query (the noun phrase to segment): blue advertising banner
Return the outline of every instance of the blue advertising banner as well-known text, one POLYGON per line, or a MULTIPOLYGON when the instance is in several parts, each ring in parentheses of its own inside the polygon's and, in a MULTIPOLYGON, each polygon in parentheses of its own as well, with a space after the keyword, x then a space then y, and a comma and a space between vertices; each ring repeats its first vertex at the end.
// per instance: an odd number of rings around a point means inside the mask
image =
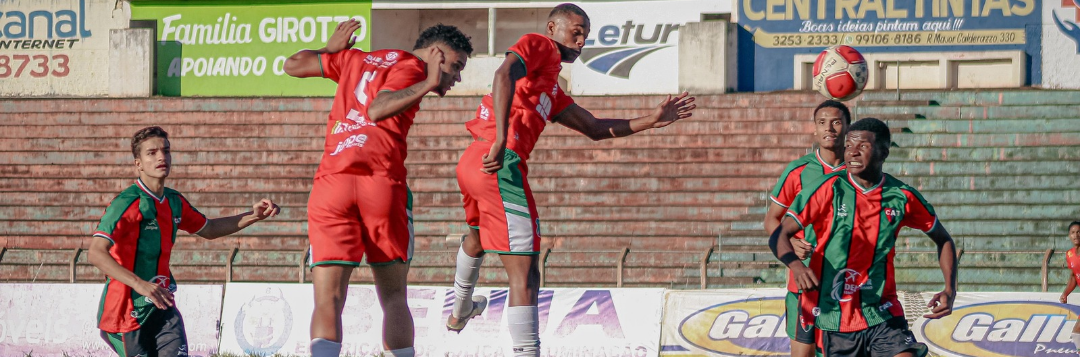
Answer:
POLYGON ((1041 51, 1042 1, 1034 0, 738 0, 739 49, 739 90, 760 91, 792 89, 793 83, 793 57, 798 54, 814 54, 829 46, 841 44, 852 46, 864 53, 887 52, 942 52, 1020 50, 1027 54, 1029 84, 1039 84, 1041 77, 1039 71, 1041 51))

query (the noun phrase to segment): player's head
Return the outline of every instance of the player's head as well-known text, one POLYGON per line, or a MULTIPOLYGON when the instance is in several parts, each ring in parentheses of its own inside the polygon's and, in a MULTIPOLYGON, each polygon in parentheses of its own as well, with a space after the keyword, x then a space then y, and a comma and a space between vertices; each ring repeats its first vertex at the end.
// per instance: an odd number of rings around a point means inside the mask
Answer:
POLYGON ((415 44, 413 52, 423 54, 422 50, 433 46, 437 48, 443 53, 445 62, 440 67, 443 73, 442 80, 439 86, 435 91, 439 96, 445 95, 454 84, 461 81, 460 73, 465 67, 468 58, 473 51, 470 39, 455 26, 437 24, 426 29, 420 34, 415 44))
POLYGON ((168 176, 171 168, 171 150, 167 132, 157 126, 142 128, 134 134, 131 141, 131 147, 135 160, 136 167, 139 172, 141 177, 146 177, 162 179, 168 176))
POLYGON ((845 163, 850 174, 857 175, 865 171, 872 174, 881 172, 881 167, 888 156, 891 142, 891 134, 887 124, 875 118, 864 118, 852 124, 849 129, 845 141, 845 163))
POLYGON ((590 31, 590 21, 588 15, 579 6, 569 3, 565 3, 557 6, 550 12, 546 28, 546 35, 557 43, 560 51, 562 61, 568 63, 575 61, 580 55, 586 39, 590 31))
POLYGON ((846 105, 840 102, 832 100, 826 100, 817 106, 813 115, 813 120, 815 124, 814 139, 820 148, 828 150, 832 150, 843 146, 842 141, 850 124, 850 112, 846 105))
POLYGON ((1069 233, 1069 237, 1072 242, 1075 246, 1080 246, 1080 221, 1074 221, 1070 223, 1068 231, 1069 233))

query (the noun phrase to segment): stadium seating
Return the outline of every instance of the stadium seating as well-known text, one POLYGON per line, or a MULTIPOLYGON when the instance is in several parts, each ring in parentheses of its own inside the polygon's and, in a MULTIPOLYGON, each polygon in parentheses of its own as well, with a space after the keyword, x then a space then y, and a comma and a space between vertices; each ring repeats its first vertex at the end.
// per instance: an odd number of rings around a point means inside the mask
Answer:
MULTIPOLYGON (((306 279, 305 204, 320 154, 330 99, 153 98, 149 99, 21 99, 0 101, 0 178, 0 281, 97 281, 101 274, 86 262, 85 248, 106 204, 135 177, 128 139, 140 127, 159 124, 171 133, 175 167, 168 185, 181 191, 209 217, 245 212, 258 198, 269 197, 283 206, 282 216, 212 242, 181 233, 173 258, 174 273, 180 282, 262 281, 294 282, 306 279)), ((555 124, 547 129, 530 161, 530 177, 540 209, 544 237, 544 281, 546 286, 647 286, 672 288, 782 286, 786 273, 768 252, 762 222, 769 190, 786 163, 809 150, 812 108, 823 99, 814 92, 701 96, 693 119, 633 137, 596 142, 555 124)), ((1059 289, 1067 276, 1062 267, 1067 222, 1080 218, 1080 163, 1080 91, 986 90, 975 91, 869 92, 852 104, 855 116, 886 119, 894 131, 895 146, 885 170, 916 187, 930 200, 964 252, 959 279, 965 290, 1039 291, 1047 274, 1052 289, 1059 289)), ((446 285, 452 280, 456 238, 466 231, 453 167, 470 139, 462 124, 473 116, 478 97, 451 97, 426 99, 410 133, 409 184, 415 194, 414 216, 418 250, 410 278, 414 284, 446 285)), ((941 279, 932 242, 919 233, 906 229, 898 239, 897 278, 904 290, 939 290, 941 279)), ((657 96, 581 97, 576 101, 601 117, 632 117, 646 114, 662 98, 657 96)), ((484 269, 480 284, 505 284, 501 269, 484 269)), ((354 281, 370 281, 370 273, 362 267, 354 281)), ((498 259, 489 256, 484 265, 499 266, 498 259)))

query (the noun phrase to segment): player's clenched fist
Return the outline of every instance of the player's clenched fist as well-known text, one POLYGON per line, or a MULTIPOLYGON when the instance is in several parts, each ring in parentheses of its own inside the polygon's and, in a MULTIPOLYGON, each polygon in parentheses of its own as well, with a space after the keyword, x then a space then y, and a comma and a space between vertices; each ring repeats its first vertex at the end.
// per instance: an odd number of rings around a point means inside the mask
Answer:
POLYGON ((258 202, 252 206, 252 214, 256 220, 261 220, 275 216, 279 214, 280 210, 279 206, 275 204, 269 199, 263 199, 258 202))

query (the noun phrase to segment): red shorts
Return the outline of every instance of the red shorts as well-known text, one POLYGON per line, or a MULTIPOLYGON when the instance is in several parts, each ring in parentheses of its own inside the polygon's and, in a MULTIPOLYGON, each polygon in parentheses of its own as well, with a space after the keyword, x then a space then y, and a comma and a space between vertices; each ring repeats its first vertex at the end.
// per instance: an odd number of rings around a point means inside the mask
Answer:
POLYGON ((516 153, 509 149, 505 151, 503 168, 495 174, 486 174, 481 172, 483 156, 489 152, 492 143, 476 141, 468 147, 461 158, 456 169, 459 186, 462 192, 467 224, 472 228, 480 230, 481 244, 486 252, 505 254, 517 254, 530 255, 539 253, 541 237, 536 206, 527 178, 527 165, 516 153))
POLYGON ((383 264, 397 261, 409 262, 413 253, 413 231, 411 214, 411 194, 405 182, 382 176, 366 176, 347 174, 332 174, 316 178, 308 203, 308 231, 311 248, 311 266, 330 264, 359 265, 366 254, 368 264, 383 264))

